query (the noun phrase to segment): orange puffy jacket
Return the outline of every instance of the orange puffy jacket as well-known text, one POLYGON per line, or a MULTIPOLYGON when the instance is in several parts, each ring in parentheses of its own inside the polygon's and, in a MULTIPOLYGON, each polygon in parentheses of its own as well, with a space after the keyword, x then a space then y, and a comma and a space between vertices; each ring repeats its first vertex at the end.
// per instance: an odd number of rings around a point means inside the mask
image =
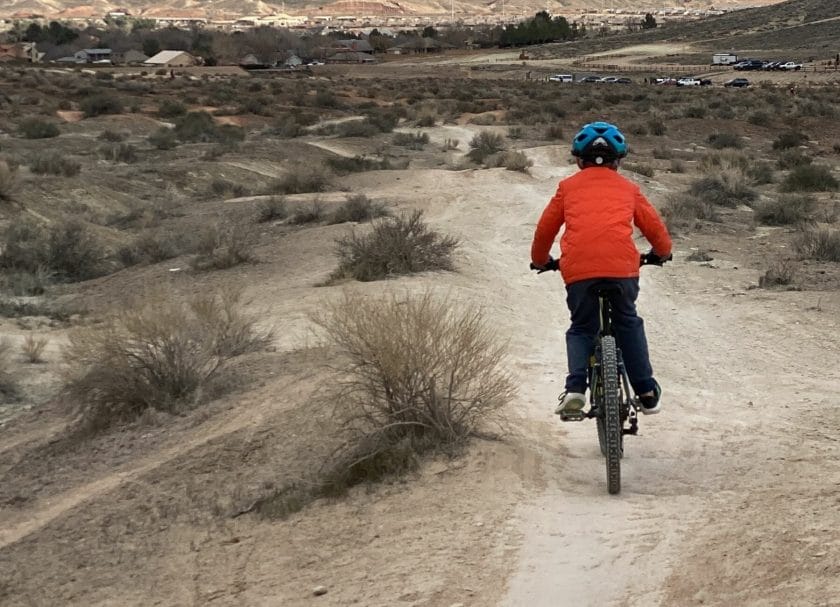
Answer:
POLYGON ((532 262, 538 265, 546 264, 554 240, 565 223, 566 229, 560 240, 560 270, 566 284, 593 278, 630 278, 639 276, 639 253, 633 240, 633 223, 650 242, 656 255, 666 256, 671 253, 672 241, 664 224, 655 210, 636 185, 611 168, 601 167, 589 167, 560 182, 556 192, 543 212, 536 229, 531 251, 532 262))

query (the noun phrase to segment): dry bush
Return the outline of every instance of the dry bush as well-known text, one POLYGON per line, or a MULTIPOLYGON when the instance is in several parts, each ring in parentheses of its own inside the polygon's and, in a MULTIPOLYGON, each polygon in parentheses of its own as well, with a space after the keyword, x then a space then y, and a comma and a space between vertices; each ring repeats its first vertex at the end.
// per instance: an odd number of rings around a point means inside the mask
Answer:
POLYGON ((385 476, 412 468, 422 454, 435 450, 457 448, 487 425, 499 419, 499 410, 513 398, 515 389, 506 364, 506 344, 501 341, 479 307, 426 293, 417 296, 402 298, 392 294, 379 299, 369 299, 348 294, 342 299, 324 306, 321 313, 312 320, 325 331, 329 343, 341 351, 340 377, 333 383, 335 393, 328 395, 345 427, 346 441, 331 463, 324 483, 335 492, 361 482, 378 480, 385 476))
POLYGON ((0 342, 0 397, 3 401, 14 400, 18 397, 19 390, 15 375, 12 369, 11 352, 12 348, 11 344, 7 339, 3 338, 0 342))
POLYGON ((219 223, 210 227, 201 236, 195 248, 196 256, 190 264, 193 269, 199 271, 227 269, 243 263, 255 261, 253 250, 255 246, 254 235, 247 225, 219 223))
POLYGON ((793 131, 787 131, 789 132, 782 133, 775 139, 772 145, 774 150, 783 150, 799 146, 807 142, 807 136, 801 132, 793 131))
POLYGON ((283 220, 289 216, 289 211, 285 198, 272 196, 259 204, 257 215, 257 222, 260 223, 283 220))
POLYGON ((422 150, 425 145, 429 143, 429 137, 427 133, 419 132, 414 133, 394 133, 392 140, 393 145, 407 147, 414 150, 422 150))
POLYGON ((529 168, 533 165, 533 161, 528 158, 527 155, 520 151, 509 150, 495 154, 487 158, 484 165, 489 168, 499 167, 503 167, 509 170, 527 173, 529 168))
POLYGON ((422 211, 417 210, 409 215, 389 218, 374 225, 373 230, 363 235, 353 233, 337 241, 337 254, 339 258, 339 266, 330 277, 331 283, 348 277, 364 282, 384 279, 393 276, 428 271, 453 270, 452 253, 458 245, 457 239, 450 236, 443 236, 429 228, 422 218, 422 211))
POLYGON ((33 334, 29 333, 26 337, 21 347, 22 353, 26 361, 30 363, 35 364, 44 362, 42 355, 49 341, 46 337, 37 337, 33 334))
POLYGON ((136 147, 130 144, 122 143, 117 143, 100 147, 99 152, 100 156, 105 159, 114 162, 119 162, 128 164, 136 162, 138 159, 136 147))
POLYGON ((0 200, 11 200, 17 189, 18 184, 17 173, 17 167, 12 167, 4 160, 0 160, 0 200))
POLYGON ((488 131, 481 131, 473 137, 469 144, 471 149, 467 156, 472 160, 478 163, 483 163, 488 157, 501 151, 504 149, 504 136, 488 131))
POLYGON ((118 114, 123 112, 123 106, 121 100, 107 93, 98 93, 90 96, 84 99, 80 102, 80 108, 86 117, 92 117, 107 114, 118 114))
POLYGON ((655 175, 655 169, 651 165, 639 163, 625 162, 621 164, 622 168, 628 171, 632 172, 651 178, 655 175))
POLYGON ((794 240, 794 248, 800 256, 806 259, 812 259, 821 261, 840 262, 840 231, 823 228, 824 229, 806 229, 799 233, 794 240))
POLYGON ((66 366, 66 391, 77 402, 80 421, 87 430, 103 429, 117 422, 132 419, 148 409, 176 412, 195 405, 200 399, 202 389, 223 370, 227 361, 235 356, 263 348, 272 333, 258 330, 255 318, 243 313, 237 295, 197 295, 185 300, 168 293, 159 293, 138 304, 124 308, 99 325, 77 329, 71 332, 63 356, 66 366))
POLYGON ((698 249, 693 251, 686 257, 686 261, 693 262, 705 262, 712 261, 713 258, 709 251, 702 249, 698 249))
POLYGON ((60 129, 54 124, 35 117, 24 120, 19 126, 19 132, 24 138, 31 139, 43 139, 57 137, 60 133, 60 129))
POLYGON ((837 179, 834 177, 830 168, 823 165, 814 165, 806 164, 794 168, 785 178, 781 183, 779 187, 780 191, 785 192, 809 192, 836 191, 840 185, 837 179))
POLYGON ((802 223, 811 219, 817 202, 810 196, 804 195, 785 195, 764 202, 755 207, 755 220, 764 225, 779 226, 802 223))
POLYGON ((349 222, 354 222, 359 223, 371 220, 375 218, 386 216, 389 214, 388 209, 382 204, 371 201, 368 197, 362 194, 358 194, 350 197, 335 210, 331 215, 329 219, 329 224, 335 224, 349 222))
POLYGON ((671 196, 662 207, 662 215, 670 227, 694 228, 700 221, 708 221, 717 222, 719 218, 715 206, 707 201, 687 193, 671 196))
POLYGON ((157 149, 162 150, 167 150, 174 149, 178 144, 178 139, 173 129, 162 127, 147 137, 150 144, 157 149))
POLYGON ((708 143, 715 149, 735 148, 743 148, 743 140, 737 134, 729 132, 717 132, 709 135, 707 139, 708 143))
POLYGON ((270 184, 264 193, 267 194, 292 194, 318 192, 327 191, 331 185, 331 174, 322 167, 299 165, 292 168, 291 172, 283 177, 275 180, 270 184))
POLYGON ((112 129, 106 129, 100 134, 99 139, 112 143, 120 143, 124 141, 129 137, 129 133, 111 130, 112 129))
POLYGON ((700 170, 705 173, 716 173, 720 171, 731 171, 745 173, 752 166, 753 162, 747 155, 742 152, 731 150, 726 150, 718 152, 711 152, 703 155, 700 160, 699 165, 700 170))
POLYGON ((774 171, 772 165, 765 161, 758 161, 746 169, 746 175, 752 180, 755 185, 761 185, 773 183, 774 179, 774 171))
POLYGON ((30 164, 30 168, 32 172, 38 174, 61 175, 67 177, 72 177, 78 175, 81 170, 81 165, 76 161, 64 155, 57 151, 49 151, 38 155, 33 158, 30 164))
POLYGON ((776 260, 759 279, 759 287, 764 288, 770 288, 778 286, 787 286, 792 284, 795 276, 796 269, 788 260, 776 260))
POLYGON ((751 188, 747 177, 741 171, 727 170, 720 170, 717 174, 700 178, 691 184, 689 191, 692 195, 716 205, 733 208, 741 204, 745 204, 754 200, 758 194, 751 188))
POLYGON ((296 225, 303 225, 313 223, 318 223, 324 219, 326 212, 325 206, 321 200, 316 199, 303 206, 300 206, 290 218, 289 223, 296 225))
POLYGON ((671 159, 669 168, 670 172, 675 173, 684 173, 686 169, 684 164, 681 160, 677 159, 671 159))
POLYGON ((195 237, 173 229, 160 229, 156 230, 147 230, 142 232, 128 245, 121 247, 117 253, 117 257, 123 265, 128 266, 150 263, 157 263, 187 253, 193 252, 197 246, 195 237))
POLYGON ((781 152, 777 159, 777 167, 782 170, 789 170, 801 166, 810 164, 813 162, 812 158, 804 154, 798 149, 789 149, 781 152))
POLYGON ((386 159, 381 160, 362 155, 352 157, 335 156, 327 158, 327 165, 334 170, 337 175, 345 175, 353 173, 377 170, 389 170, 393 168, 390 162, 386 159))

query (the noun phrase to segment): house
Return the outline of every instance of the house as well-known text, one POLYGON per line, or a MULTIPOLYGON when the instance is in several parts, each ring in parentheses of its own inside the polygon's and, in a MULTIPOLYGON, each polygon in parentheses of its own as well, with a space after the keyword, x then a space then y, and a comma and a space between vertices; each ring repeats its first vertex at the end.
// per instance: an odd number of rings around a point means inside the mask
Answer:
POLYGON ((84 49, 77 52, 73 55, 77 63, 87 63, 110 62, 112 57, 112 50, 107 48, 95 48, 91 49, 84 49))
POLYGON ((122 53, 113 53, 112 57, 112 61, 114 64, 129 65, 139 65, 148 60, 148 56, 141 52, 136 50, 129 50, 122 53))
POLYGON ((345 40, 338 40, 333 45, 331 49, 340 52, 354 52, 367 53, 371 54, 374 53, 374 49, 367 40, 362 40, 349 39, 345 40))
POLYGON ((156 55, 146 60, 143 65, 150 67, 160 67, 164 68, 183 67, 190 67, 198 64, 197 59, 185 51, 166 50, 160 52, 156 55))
POLYGON ((395 54, 429 53, 438 52, 442 52, 443 50, 455 48, 453 45, 439 41, 429 37, 418 37, 394 46, 388 49, 388 53, 395 54))
POLYGON ((375 58, 368 54, 363 52, 339 52, 332 55, 326 59, 326 63, 372 63, 377 62, 375 58))
POLYGON ((284 61, 283 65, 287 67, 292 67, 292 68, 301 66, 303 64, 303 60, 299 57, 294 54, 288 58, 284 61))
POLYGON ((45 54, 37 51, 36 44, 27 42, 23 44, 22 42, 11 44, 0 44, 0 63, 16 61, 39 62, 45 54))

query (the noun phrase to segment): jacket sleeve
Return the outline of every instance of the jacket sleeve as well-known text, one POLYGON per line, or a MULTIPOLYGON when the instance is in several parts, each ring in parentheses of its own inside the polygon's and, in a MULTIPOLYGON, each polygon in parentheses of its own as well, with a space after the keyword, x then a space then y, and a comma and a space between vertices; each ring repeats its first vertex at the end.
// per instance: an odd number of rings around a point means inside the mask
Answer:
POLYGON ((672 240, 664 223, 655 209, 641 192, 637 189, 634 213, 634 223, 640 229, 642 233, 652 246, 654 252, 660 256, 668 256, 672 251, 672 240))
POLYGON ((548 260, 551 248, 564 222, 564 212, 562 186, 558 185, 557 191, 544 210, 537 225, 531 249, 531 259, 534 264, 541 265, 545 264, 548 260))

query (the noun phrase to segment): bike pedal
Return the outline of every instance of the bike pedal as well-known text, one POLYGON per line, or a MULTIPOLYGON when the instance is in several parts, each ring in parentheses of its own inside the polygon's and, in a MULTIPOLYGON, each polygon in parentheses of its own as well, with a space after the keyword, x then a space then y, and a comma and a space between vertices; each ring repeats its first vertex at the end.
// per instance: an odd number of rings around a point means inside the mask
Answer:
POLYGON ((577 412, 561 412, 560 417, 561 421, 566 422, 578 422, 582 421, 586 418, 586 414, 582 410, 577 412))

